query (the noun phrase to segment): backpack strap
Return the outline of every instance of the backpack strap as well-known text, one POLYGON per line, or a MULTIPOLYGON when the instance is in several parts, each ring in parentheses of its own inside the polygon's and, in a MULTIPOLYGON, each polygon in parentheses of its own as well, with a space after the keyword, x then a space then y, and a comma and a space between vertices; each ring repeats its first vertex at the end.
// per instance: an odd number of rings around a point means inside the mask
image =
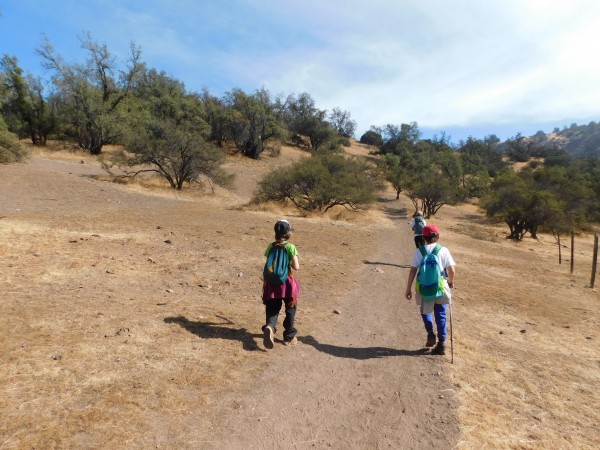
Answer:
MULTIPOLYGON (((441 262, 439 259, 438 257, 437 259, 440 272, 444 277, 448 277, 446 269, 442 267, 441 262)), ((436 257, 443 247, 438 244, 436 244, 436 245, 432 251, 431 253, 435 255, 436 257)))
POLYGON ((418 248, 422 256, 424 257, 428 254, 427 253, 426 249, 424 245, 420 245, 419 248, 418 248))

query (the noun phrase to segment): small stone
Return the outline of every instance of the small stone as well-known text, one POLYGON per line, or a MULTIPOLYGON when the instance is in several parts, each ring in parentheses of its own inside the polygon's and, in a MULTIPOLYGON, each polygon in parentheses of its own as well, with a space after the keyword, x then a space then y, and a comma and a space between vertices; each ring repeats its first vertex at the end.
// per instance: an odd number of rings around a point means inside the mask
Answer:
POLYGON ((587 341, 588 340, 592 340, 593 338, 590 336, 586 336, 587 341))
POLYGON ((170 289, 166 289, 167 294, 168 293, 172 293, 170 294, 174 293, 174 290, 169 288, 170 289))
POLYGON ((521 333, 525 333, 528 331, 525 329, 520 330, 521 333))
POLYGON ((236 275, 241 278, 242 277, 244 276, 243 272, 240 272, 236 275))
POLYGON ((334 312, 332 313, 337 314, 341 314, 341 311, 337 309, 336 309, 332 311, 334 312))
POLYGON ((111 270, 107 269, 105 272, 108 274, 114 274, 115 272, 111 270))
POLYGON ((172 241, 169 239, 168 239, 164 241, 164 243, 171 244, 172 244, 172 241))
POLYGON ((504 331, 499 331, 499 334, 503 335, 504 333, 504 331))

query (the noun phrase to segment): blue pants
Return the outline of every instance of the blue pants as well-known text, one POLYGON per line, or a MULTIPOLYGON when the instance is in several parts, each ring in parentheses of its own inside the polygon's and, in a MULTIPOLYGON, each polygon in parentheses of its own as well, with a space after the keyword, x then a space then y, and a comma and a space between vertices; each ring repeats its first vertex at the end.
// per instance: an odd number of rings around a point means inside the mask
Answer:
POLYGON ((437 328, 437 334, 439 342, 445 342, 447 335, 446 322, 446 318, 447 304, 434 304, 434 314, 421 314, 424 324, 425 328, 428 333, 434 333, 433 322, 433 316, 435 316, 435 320, 437 328))

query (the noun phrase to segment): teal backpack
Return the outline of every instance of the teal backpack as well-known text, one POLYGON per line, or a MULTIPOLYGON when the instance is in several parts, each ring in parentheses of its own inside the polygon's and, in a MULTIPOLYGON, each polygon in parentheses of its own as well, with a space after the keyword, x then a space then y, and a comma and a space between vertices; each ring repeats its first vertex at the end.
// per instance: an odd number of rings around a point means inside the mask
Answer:
POLYGON ((422 235, 422 232, 425 225, 425 222, 422 216, 416 216, 414 220, 414 224, 413 229, 415 234, 418 235, 422 235))
POLYGON ((288 277, 289 267, 289 256, 285 246, 286 242, 279 243, 273 242, 269 251, 263 272, 264 281, 273 284, 281 284, 285 283, 288 277))
POLYGON ((419 249, 423 257, 417 273, 416 282, 416 290, 421 295, 422 299, 431 301, 444 296, 444 287, 443 270, 437 255, 442 248, 440 245, 436 245, 431 253, 427 253, 425 246, 420 246, 419 249))

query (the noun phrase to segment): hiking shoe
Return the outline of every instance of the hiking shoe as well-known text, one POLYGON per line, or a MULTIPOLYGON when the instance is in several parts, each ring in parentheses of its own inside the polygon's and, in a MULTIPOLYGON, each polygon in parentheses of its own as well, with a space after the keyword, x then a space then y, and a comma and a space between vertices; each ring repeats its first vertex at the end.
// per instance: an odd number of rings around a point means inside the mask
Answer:
POLYGON ((268 349, 272 349, 274 346, 274 333, 272 327, 268 325, 267 325, 263 327, 263 331, 264 335, 263 340, 264 346, 268 349))
POLYGON ((428 333, 427 340, 425 344, 426 347, 431 347, 435 346, 436 342, 436 335, 433 333, 428 333))
POLYGON ((445 344, 444 342, 440 342, 432 349, 431 354, 436 355, 445 355, 445 344))
POLYGON ((298 342, 297 337, 293 337, 293 338, 288 340, 284 340, 284 345, 288 346, 292 345, 296 345, 298 342))

